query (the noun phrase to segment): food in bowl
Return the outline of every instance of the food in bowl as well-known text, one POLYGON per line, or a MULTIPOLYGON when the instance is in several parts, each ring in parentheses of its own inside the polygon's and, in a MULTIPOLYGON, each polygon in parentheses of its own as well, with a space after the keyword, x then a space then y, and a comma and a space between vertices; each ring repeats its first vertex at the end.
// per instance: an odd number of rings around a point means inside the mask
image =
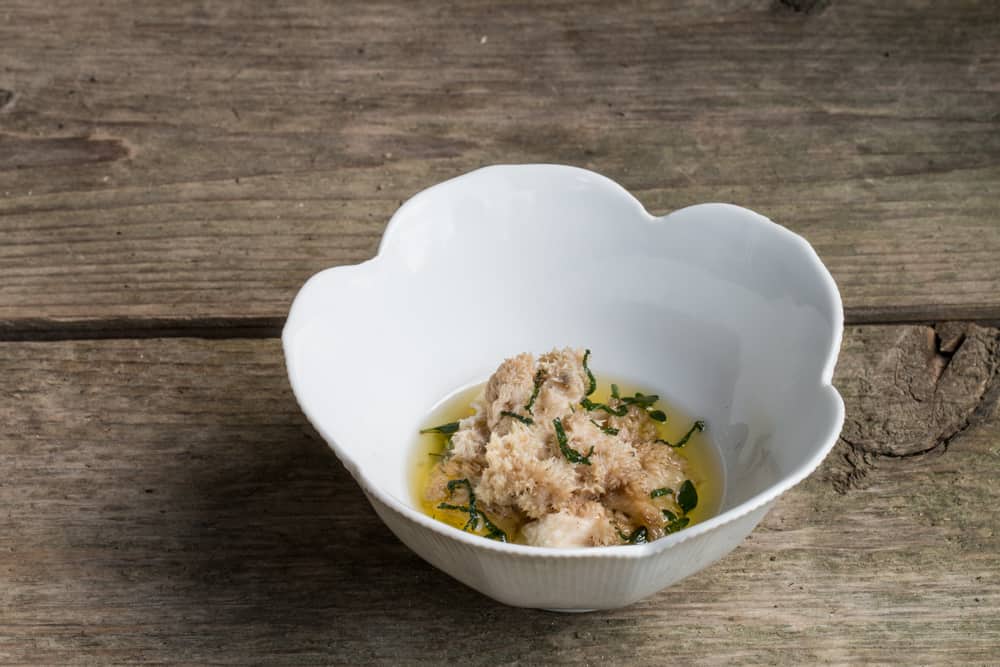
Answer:
MULTIPOLYGON (((436 185, 414 196, 392 217, 376 257, 358 265, 329 268, 312 277, 295 297, 282 337, 291 388, 306 417, 339 458, 388 529, 424 560, 481 593, 509 605, 560 610, 608 609, 631 604, 700 571, 735 549, 780 497, 814 470, 836 441, 844 418, 843 402, 831 383, 842 331, 842 306, 834 281, 805 240, 755 212, 727 204, 699 204, 662 216, 653 216, 621 186, 593 172, 559 165, 506 165, 485 168, 436 185), (413 494, 414 437, 421 427, 442 423, 428 418, 444 397, 495 370, 497 362, 519 350, 542 352, 576 340, 592 347, 600 381, 624 378, 669 398, 667 427, 691 426, 672 407, 705 419, 712 446, 719 462, 717 483, 724 491, 712 516, 648 544, 560 549, 501 542, 458 530, 428 516, 413 494), (384 400, 387 381, 394 388, 390 409, 384 400)), ((707 503, 701 486, 696 514, 707 503)))
POLYGON ((458 419, 423 428, 416 462, 415 495, 426 513, 441 521, 489 539, 543 547, 565 548, 646 543, 676 532, 714 513, 719 497, 708 443, 703 436, 705 421, 695 420, 680 426, 662 409, 659 395, 639 391, 623 392, 618 382, 599 390, 599 383, 589 366, 590 350, 566 348, 538 356, 525 353, 504 360, 484 385, 460 394, 435 414, 437 420, 450 412, 458 419))

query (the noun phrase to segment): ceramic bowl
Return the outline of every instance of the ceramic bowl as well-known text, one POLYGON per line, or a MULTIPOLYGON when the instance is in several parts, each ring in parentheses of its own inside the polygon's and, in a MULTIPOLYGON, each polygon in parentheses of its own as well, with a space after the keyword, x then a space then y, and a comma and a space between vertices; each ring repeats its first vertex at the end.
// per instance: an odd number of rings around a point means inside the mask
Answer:
POLYGON ((306 416, 351 473, 387 527, 426 561, 480 592, 509 605, 565 610, 612 608, 631 604, 709 565, 736 547, 782 494, 814 470, 834 444, 844 421, 843 401, 830 383, 842 335, 842 305, 834 281, 806 240, 750 210, 726 204, 699 204, 658 218, 651 215, 621 186, 595 173, 564 165, 490 166, 431 187, 406 202, 389 221, 376 258, 361 264, 327 269, 310 278, 295 298, 282 337, 291 387, 306 416), (437 403, 457 389, 485 380, 503 359, 523 351, 539 353, 563 346, 590 347, 595 370, 657 390, 688 413, 705 417, 724 469, 724 498, 715 517, 647 545, 557 549, 498 543, 434 521, 414 507, 409 468, 417 431, 437 403))

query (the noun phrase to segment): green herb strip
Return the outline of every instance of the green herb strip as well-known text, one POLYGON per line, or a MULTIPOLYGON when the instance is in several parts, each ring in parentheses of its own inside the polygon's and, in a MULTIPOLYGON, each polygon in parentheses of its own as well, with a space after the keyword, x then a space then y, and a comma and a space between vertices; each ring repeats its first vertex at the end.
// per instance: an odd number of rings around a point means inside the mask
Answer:
POLYGON ((588 361, 591 351, 587 348, 583 360, 583 367, 588 379, 588 387, 585 393, 586 396, 593 394, 597 387, 596 379, 594 375, 588 367, 588 361))
POLYGON ((418 432, 422 434, 435 433, 448 435, 453 434, 459 430, 459 421, 448 423, 433 427, 422 429, 418 432))
POLYGON ((698 500, 698 496, 694 484, 689 480, 685 480, 678 491, 677 498, 678 505, 685 514, 691 511, 697 506, 698 500))
POLYGON ((644 544, 648 542, 648 531, 645 526, 641 526, 634 530, 631 534, 627 535, 618 530, 618 534, 622 540, 630 544, 644 544))
POLYGON ((590 399, 585 397, 581 402, 581 406, 588 411, 601 410, 611 415, 618 416, 625 416, 628 410, 628 406, 624 404, 617 409, 611 407, 606 404, 591 401, 590 399))
POLYGON ((635 405, 643 409, 647 409, 653 406, 659 399, 659 395, 645 395, 640 392, 636 392, 634 396, 631 397, 627 396, 620 399, 625 405, 635 405))
POLYGON ((500 415, 503 416, 512 418, 523 423, 527 425, 533 425, 534 421, 532 418, 519 415, 513 412, 507 411, 501 411, 500 415))
POLYGON ((462 528, 463 531, 478 529, 479 519, 479 514, 476 505, 476 499, 471 484, 467 478, 462 479, 450 480, 447 484, 447 488, 449 497, 453 496, 456 489, 462 486, 466 488, 468 499, 468 505, 457 505, 443 502, 438 505, 438 509, 445 509, 465 512, 470 516, 462 528))
POLYGON ((487 532, 485 538, 492 539, 502 542, 508 542, 508 538, 505 532, 490 521, 485 514, 481 514, 481 517, 484 523, 484 527, 487 532))
POLYGON ((695 431, 702 432, 705 428, 705 422, 697 419, 687 433, 675 444, 673 444, 666 440, 658 438, 655 442, 675 448, 680 448, 687 444, 687 443, 695 431))
POLYGON ((540 368, 536 373, 534 379, 534 385, 532 393, 525 407, 526 412, 529 414, 533 414, 532 409, 541 387, 545 379, 544 371, 540 368))
POLYGON ((675 517, 667 522, 664 528, 665 534, 670 534, 678 531, 686 527, 690 522, 689 517, 684 516, 679 518, 675 517))
POLYGON ((463 531, 478 530, 480 518, 482 520, 484 528, 487 532, 485 537, 503 542, 508 542, 506 533, 490 521, 486 515, 476 507, 476 498, 468 478, 449 480, 447 487, 449 497, 453 495, 456 489, 460 487, 465 487, 468 497, 468 505, 457 505, 443 502, 438 505, 438 509, 461 511, 468 514, 469 518, 462 528, 463 531))
MULTIPOLYGON (((678 491, 676 501, 682 512, 680 517, 670 510, 666 509, 661 510, 666 523, 664 527, 665 534, 670 534, 679 531, 690 524, 690 519, 686 514, 695 508, 698 501, 697 494, 694 484, 689 480, 685 480, 678 491)), ((673 491, 665 487, 651 491, 651 498, 671 495, 673 491)))
POLYGON ((560 450, 566 459, 572 463, 578 463, 586 465, 591 465, 589 458, 594 452, 593 446, 588 453, 584 455, 569 446, 567 437, 563 426, 560 419, 556 418, 553 423, 558 443, 560 450))
MULTIPOLYGON (((580 404, 589 411, 601 410, 615 416, 625 416, 630 406, 635 406, 645 411, 650 418, 661 423, 666 422, 667 416, 664 411, 652 408, 659 399, 659 395, 648 395, 638 392, 631 396, 620 397, 619 388, 617 384, 611 384, 611 399, 620 401, 621 405, 616 409, 605 403, 594 402, 585 397, 580 404)), ((588 397, 593 389, 587 392, 588 397)))
POLYGON ((620 430, 609 426, 603 426, 595 420, 591 419, 590 422, 600 430, 604 433, 608 435, 614 436, 619 434, 620 430))

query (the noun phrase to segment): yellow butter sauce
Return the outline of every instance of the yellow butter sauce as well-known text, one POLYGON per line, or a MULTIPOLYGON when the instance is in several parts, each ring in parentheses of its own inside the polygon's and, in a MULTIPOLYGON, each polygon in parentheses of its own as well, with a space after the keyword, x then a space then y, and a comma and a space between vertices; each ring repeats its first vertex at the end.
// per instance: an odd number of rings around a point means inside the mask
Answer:
MULTIPOLYGON (((711 441, 711 424, 707 424, 704 432, 695 431, 685 445, 673 450, 687 462, 688 479, 694 484, 698 497, 698 505, 687 514, 690 527, 717 514, 722 503, 724 479, 718 453, 711 441)), ((432 518, 461 529, 468 518, 463 513, 437 509, 437 501, 426 500, 425 493, 431 473, 445 451, 448 438, 440 433, 417 434, 411 466, 410 485, 415 506, 432 518)), ((431 427, 458 421, 475 413, 471 403, 484 391, 484 383, 460 391, 443 401, 423 422, 422 427, 431 427)), ((666 422, 656 424, 660 438, 676 444, 690 429, 696 419, 673 405, 660 394, 656 407, 667 414, 666 422)), ((610 384, 616 382, 621 396, 634 395, 637 391, 647 395, 658 392, 626 382, 611 380, 604 376, 598 376, 598 388, 589 398, 594 401, 607 403, 610 399, 610 384)), ((519 525, 503 524, 495 520, 514 542, 518 541, 519 525)))

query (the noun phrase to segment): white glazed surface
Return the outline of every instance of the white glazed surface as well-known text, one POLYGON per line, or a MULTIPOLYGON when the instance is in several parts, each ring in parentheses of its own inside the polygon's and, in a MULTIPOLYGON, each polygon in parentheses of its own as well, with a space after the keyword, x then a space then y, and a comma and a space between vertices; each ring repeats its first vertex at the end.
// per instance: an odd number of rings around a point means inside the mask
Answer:
POLYGON ((831 383, 842 332, 842 304, 833 280, 807 241, 752 211, 727 204, 700 204, 656 219, 619 185, 591 171, 556 165, 488 166, 414 195, 391 219, 376 258, 358 265, 329 269, 313 276, 295 298, 282 336, 291 386, 304 413, 362 487, 379 516, 404 543, 430 563, 485 594, 510 605, 575 610, 618 607, 635 602, 712 563, 733 549, 759 522, 776 497, 811 473, 835 443, 844 419, 843 402, 831 383), (725 489, 721 512, 710 520, 647 545, 562 550, 496 543, 432 520, 413 506, 408 466, 416 432, 435 404, 457 389, 486 379, 501 360, 524 350, 538 353, 562 346, 590 347, 595 370, 657 390, 689 413, 704 416, 724 467, 725 489))

